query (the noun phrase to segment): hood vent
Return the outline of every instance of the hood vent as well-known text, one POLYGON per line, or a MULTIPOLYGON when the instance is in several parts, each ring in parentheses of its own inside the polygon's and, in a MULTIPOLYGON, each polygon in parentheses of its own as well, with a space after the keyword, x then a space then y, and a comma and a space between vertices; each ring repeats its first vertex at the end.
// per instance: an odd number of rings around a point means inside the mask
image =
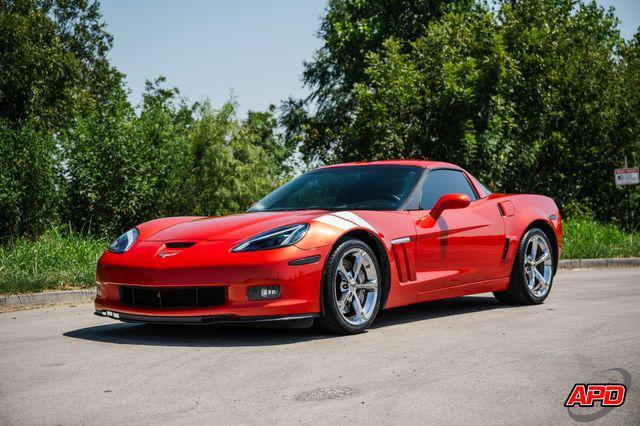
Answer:
POLYGON ((164 245, 168 248, 173 249, 188 248, 196 244, 194 243, 196 242, 169 242, 164 245))

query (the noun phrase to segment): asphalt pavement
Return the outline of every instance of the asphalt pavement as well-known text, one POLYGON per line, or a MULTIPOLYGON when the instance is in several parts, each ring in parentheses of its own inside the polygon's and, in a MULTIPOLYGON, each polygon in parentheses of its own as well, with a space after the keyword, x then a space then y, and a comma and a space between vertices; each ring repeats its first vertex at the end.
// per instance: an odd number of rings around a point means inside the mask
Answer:
MULTIPOLYGON (((574 383, 620 381, 620 373, 608 369, 625 369, 632 377, 625 404, 612 410, 596 424, 640 424, 640 269, 560 271, 546 304, 527 307, 503 307, 489 294, 428 303, 383 312, 370 332, 355 336, 329 336, 308 330, 210 326, 204 327, 152 326, 121 323, 94 316, 91 304, 0 313, 0 424, 269 424, 341 423, 346 424, 442 423, 447 424, 574 424, 563 405, 574 383)), ((591 411, 573 410, 579 414, 591 411)))

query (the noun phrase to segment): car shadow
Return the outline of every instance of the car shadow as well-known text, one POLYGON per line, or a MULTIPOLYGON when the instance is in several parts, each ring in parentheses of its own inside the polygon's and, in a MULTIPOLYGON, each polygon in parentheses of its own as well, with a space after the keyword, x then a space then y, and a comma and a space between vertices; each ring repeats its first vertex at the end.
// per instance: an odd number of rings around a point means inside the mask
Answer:
POLYGON ((381 312, 371 328, 374 329, 395 325, 449 316, 466 314, 483 311, 497 309, 507 309, 512 307, 504 305, 499 302, 492 296, 466 296, 455 298, 428 302, 386 310, 381 312))
MULTIPOLYGON (((329 338, 349 338, 349 336, 331 335, 308 328, 304 329, 294 329, 282 327, 276 328, 270 326, 218 324, 214 325, 164 325, 116 323, 87 327, 63 333, 65 337, 115 344, 155 346, 210 347, 275 346, 329 338)), ((430 302, 382 311, 371 328, 377 329, 405 323, 423 321, 439 317, 460 315, 507 307, 502 305, 492 297, 467 296, 453 299, 430 302)))

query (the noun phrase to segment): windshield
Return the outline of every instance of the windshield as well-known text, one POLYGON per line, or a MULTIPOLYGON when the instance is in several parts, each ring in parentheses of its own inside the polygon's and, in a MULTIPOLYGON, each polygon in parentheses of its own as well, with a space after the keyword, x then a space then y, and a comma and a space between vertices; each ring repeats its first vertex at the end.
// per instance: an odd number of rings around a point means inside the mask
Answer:
POLYGON ((380 166, 349 166, 321 169, 304 174, 298 177, 269 194, 250 208, 248 212, 318 209, 329 210, 397 210, 401 207, 418 180, 423 169, 419 167, 394 165, 384 165, 380 166))

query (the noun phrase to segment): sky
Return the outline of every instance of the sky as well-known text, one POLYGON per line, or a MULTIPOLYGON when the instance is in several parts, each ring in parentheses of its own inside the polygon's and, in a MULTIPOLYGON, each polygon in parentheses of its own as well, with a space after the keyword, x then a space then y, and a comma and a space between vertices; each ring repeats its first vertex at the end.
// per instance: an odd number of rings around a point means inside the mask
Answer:
MULTIPOLYGON (((165 75, 168 85, 178 87, 182 95, 193 102, 209 98, 214 106, 219 106, 231 97, 239 104, 239 116, 244 116, 247 110, 264 110, 271 104, 277 105, 289 96, 300 97, 308 93, 301 83, 303 61, 312 59, 313 53, 322 44, 316 36, 327 0, 135 0, 101 0, 103 15, 108 30, 114 37, 114 44, 110 57, 113 65, 125 74, 130 93, 129 98, 135 105, 140 102, 145 80, 165 75)), ((604 7, 614 6, 621 21, 621 33, 624 38, 631 38, 640 25, 640 0, 597 0, 604 7)))

